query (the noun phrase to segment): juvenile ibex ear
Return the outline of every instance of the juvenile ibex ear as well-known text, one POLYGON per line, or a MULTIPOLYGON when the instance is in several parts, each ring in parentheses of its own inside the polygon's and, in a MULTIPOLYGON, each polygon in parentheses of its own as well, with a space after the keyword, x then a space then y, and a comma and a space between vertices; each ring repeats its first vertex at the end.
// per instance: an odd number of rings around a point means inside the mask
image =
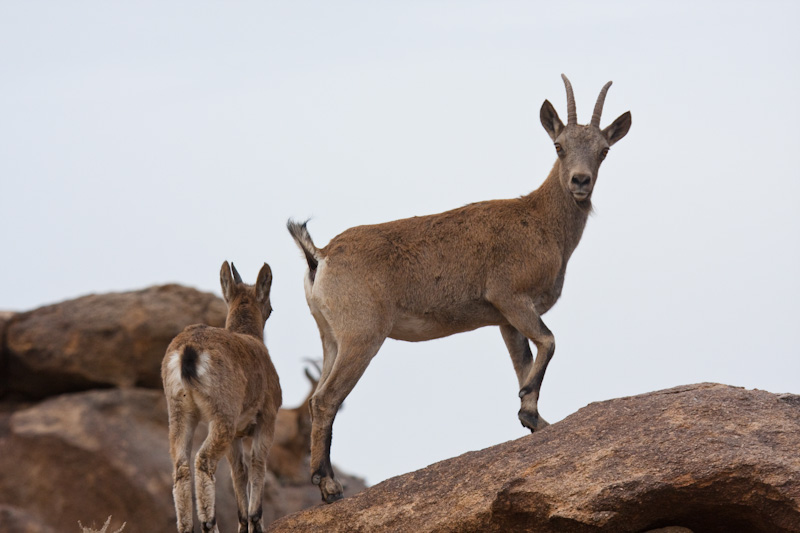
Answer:
POLYGON ((632 121, 631 113, 628 111, 617 118, 612 124, 601 131, 606 138, 610 146, 614 144, 625 136, 631 127, 632 121))
POLYGON ((540 119, 543 126, 553 141, 559 136, 564 127, 564 125, 551 103, 547 100, 545 100, 540 110, 540 119))
POLYGON ((272 282, 272 274, 271 269, 267 263, 265 262, 258 275, 255 288, 256 288, 256 298, 258 302, 262 304, 265 310, 265 319, 271 314, 272 309, 269 296, 272 282))
POLYGON ((220 281, 224 300, 228 303, 232 301, 234 294, 235 283, 231 273, 231 270, 228 262, 224 261, 221 268, 220 275, 220 281))

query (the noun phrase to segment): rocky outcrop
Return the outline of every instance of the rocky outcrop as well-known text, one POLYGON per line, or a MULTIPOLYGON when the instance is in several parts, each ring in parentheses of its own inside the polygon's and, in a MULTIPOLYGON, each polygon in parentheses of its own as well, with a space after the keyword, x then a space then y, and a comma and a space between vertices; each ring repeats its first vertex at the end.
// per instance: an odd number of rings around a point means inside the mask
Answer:
MULTIPOLYGON (((22 509, 44 520, 57 531, 74 531, 79 520, 85 523, 102 523, 109 514, 114 516, 112 527, 116 528, 126 521, 143 531, 170 531, 174 529, 171 493, 171 463, 168 453, 166 407, 163 393, 155 390, 120 390, 116 389, 64 395, 6 415, 0 422, 0 447, 3 451, 2 466, 4 474, 0 478, 0 492, 6 504, 22 509)), ((229 519, 236 520, 235 512, 229 519)))
POLYGON ((700 384, 592 404, 542 431, 520 439, 437 463, 427 468, 386 481, 359 494, 327 506, 321 506, 283 518, 269 527, 271 532, 477 532, 641 532, 657 528, 682 527, 697 532, 800 532, 800 395, 780 395, 713 384, 700 384))
POLYGON ((137 291, 87 296, 13 315, 6 319, 3 349, 4 371, 0 383, 0 396, 29 399, 40 399, 62 393, 110 387, 134 387, 161 388, 160 365, 167 345, 185 326, 196 323, 224 326, 226 311, 225 303, 215 295, 176 285, 164 285, 137 291))
MULTIPOLYGON (((0 470, 0 502, 16 523, 32 524, 29 531, 76 531, 78 519, 86 524, 101 523, 112 514, 111 532, 127 522, 131 530, 170 533, 175 530, 175 515, 172 496, 172 464, 169 456, 166 403, 162 391, 139 389, 112 389, 69 394, 0 414, 0 470)), ((265 522, 319 502, 319 490, 308 481, 283 487, 272 474, 267 479, 264 503, 265 522)), ((227 462, 222 460, 217 471, 217 518, 223 530, 235 530, 238 521, 227 462)), ((205 428, 201 426, 196 437, 195 451, 205 436, 205 428)))
MULTIPOLYGON (((186 325, 201 322, 222 327, 227 312, 224 302, 214 295, 175 285, 169 285, 132 292, 89 296, 23 313, 0 312, 0 533, 46 533, 78 531, 78 522, 102 525, 109 515, 113 515, 108 531, 116 531, 126 521, 125 531, 175 532, 175 516, 172 495, 172 466, 169 454, 167 413, 160 377, 160 365, 168 344, 186 325)), ((305 405, 295 409, 281 409, 273 448, 275 473, 267 476, 264 500, 265 522, 318 503, 320 491, 310 483, 308 471, 310 428, 308 410, 305 405)), ((221 461, 217 473, 217 518, 224 530, 233 530, 238 521, 227 462, 221 461)), ((344 475, 349 480, 347 494, 352 495, 366 486, 361 479, 344 475)), ((206 428, 201 424, 195 437, 195 451, 205 437, 206 428)))
POLYGON ((0 533, 56 533, 56 531, 42 522, 42 521, 22 510, 14 507, 0 504, 0 533))

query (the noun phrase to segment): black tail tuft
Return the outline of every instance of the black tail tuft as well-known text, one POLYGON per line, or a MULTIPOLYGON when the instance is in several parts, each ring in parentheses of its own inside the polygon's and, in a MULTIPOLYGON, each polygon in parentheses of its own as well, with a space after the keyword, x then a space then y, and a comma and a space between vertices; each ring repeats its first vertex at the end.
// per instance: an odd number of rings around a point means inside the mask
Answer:
POLYGON ((190 344, 184 347, 181 359, 181 376, 184 381, 188 383, 196 382, 198 379, 197 366, 199 355, 195 349, 190 344))
POLYGON ((319 251, 314 244, 307 229, 308 220, 301 224, 290 219, 287 223, 287 228, 294 239, 303 252, 307 261, 312 278, 312 280, 318 265, 318 259, 316 255, 319 251))

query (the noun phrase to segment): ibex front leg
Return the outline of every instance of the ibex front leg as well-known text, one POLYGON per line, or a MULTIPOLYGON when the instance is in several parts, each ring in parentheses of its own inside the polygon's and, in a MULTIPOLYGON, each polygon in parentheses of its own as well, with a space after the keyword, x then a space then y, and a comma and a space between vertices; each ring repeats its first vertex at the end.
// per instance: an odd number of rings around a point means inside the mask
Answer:
POLYGON ((520 389, 524 386, 532 364, 533 364, 533 357, 528 339, 514 327, 509 325, 502 325, 500 330, 512 360, 513 365, 518 379, 520 389))
POLYGON ((519 297, 513 303, 498 307, 510 324, 500 328, 515 367, 520 385, 521 408, 518 414, 521 423, 533 432, 549 425, 538 413, 538 400, 541 386, 547 366, 555 351, 555 340, 553 335, 541 319, 531 301, 526 297, 519 297), (534 362, 533 361, 528 339, 536 345, 538 351, 534 362))

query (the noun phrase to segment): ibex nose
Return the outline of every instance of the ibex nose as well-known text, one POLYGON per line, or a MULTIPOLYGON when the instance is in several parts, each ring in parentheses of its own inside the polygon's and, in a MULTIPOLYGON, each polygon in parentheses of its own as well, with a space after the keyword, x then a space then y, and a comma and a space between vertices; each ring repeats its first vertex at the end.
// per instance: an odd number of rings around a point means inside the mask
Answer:
POLYGON ((580 188, 582 188, 589 185, 591 181, 591 176, 584 174, 574 174, 571 179, 572 184, 580 188))

